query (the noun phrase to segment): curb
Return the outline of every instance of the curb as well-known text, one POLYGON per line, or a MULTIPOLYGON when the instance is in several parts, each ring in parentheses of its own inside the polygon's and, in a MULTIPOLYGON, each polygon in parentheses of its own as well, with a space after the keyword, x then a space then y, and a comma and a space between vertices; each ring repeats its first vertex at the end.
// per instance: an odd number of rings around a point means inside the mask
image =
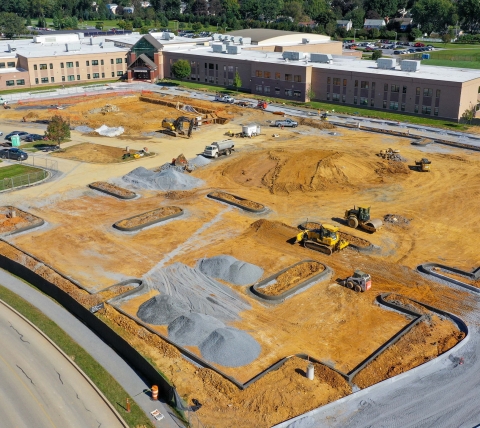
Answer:
MULTIPOLYGON (((117 198, 120 199, 128 200, 136 198, 138 195, 134 192, 130 192, 133 193, 133 196, 123 196, 102 188, 93 185, 93 183, 91 183, 87 186, 92 189, 109 195, 117 198)), ((129 190, 121 188, 123 189, 121 190, 129 190)))
MULTIPOLYGON (((166 221, 167 220, 178 217, 184 214, 184 210, 178 207, 174 207, 179 209, 182 211, 161 218, 144 223, 140 225, 134 226, 130 228, 123 227, 118 225, 120 222, 133 219, 142 215, 155 211, 155 210, 148 211, 125 219, 120 220, 113 224, 113 227, 121 231, 125 232, 138 231, 149 226, 166 221)), ((172 207, 174 206, 169 206, 172 207)))
MULTIPOLYGON (((247 207, 242 205, 225 199, 220 197, 214 196, 211 194, 215 192, 211 192, 207 194, 208 198, 220 201, 239 208, 246 211, 254 213, 260 213, 265 212, 267 208, 262 204, 258 204, 263 206, 263 208, 261 209, 255 209, 247 207)), ((240 200, 247 201, 251 201, 247 199, 243 198, 242 198, 232 194, 225 192, 223 192, 235 197, 236 198, 240 200)))
POLYGON ((7 189, 0 191, 0 195, 2 193, 10 192, 12 191, 34 186, 39 185, 49 180, 53 177, 53 175, 50 170, 35 166, 35 168, 38 168, 44 170, 47 174, 45 178, 41 180, 35 182, 31 184, 28 184, 7 189))
POLYGON ((19 233, 23 232, 39 227, 43 226, 46 222, 41 218, 35 215, 11 205, 7 205, 6 207, 20 211, 21 211, 33 217, 36 219, 41 220, 35 224, 29 224, 20 228, 14 230, 10 232, 7 232, 3 234, 0 234, 1 237, 10 236, 19 233))
POLYGON ((475 269, 471 272, 467 272, 459 269, 436 263, 425 263, 417 266, 417 270, 421 273, 439 278, 447 282, 447 283, 451 283, 464 288, 475 293, 480 293, 480 288, 471 285, 449 277, 440 273, 435 272, 430 268, 436 267, 448 271, 450 271, 459 275, 464 276, 473 280, 480 278, 480 267, 475 269))
POLYGON ((86 380, 99 396, 102 400, 110 409, 115 416, 119 421, 125 428, 129 428, 129 425, 126 423, 118 412, 104 395, 93 382, 74 361, 70 359, 66 353, 54 342, 42 331, 34 324, 20 313, 12 307, 2 300, 0 298, 0 303, 3 305, 22 319, 34 329, 56 349, 82 376, 86 380))

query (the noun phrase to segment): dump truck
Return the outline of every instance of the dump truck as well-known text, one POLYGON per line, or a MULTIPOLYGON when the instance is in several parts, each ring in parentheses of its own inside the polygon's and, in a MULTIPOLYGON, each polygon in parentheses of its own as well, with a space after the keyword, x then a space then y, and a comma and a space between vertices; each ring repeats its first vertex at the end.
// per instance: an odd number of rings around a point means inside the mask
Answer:
POLYGON ((340 238, 338 227, 328 224, 323 224, 317 229, 311 229, 313 230, 306 229, 298 234, 295 243, 300 242, 304 247, 330 255, 334 252, 341 251, 349 245, 349 242, 340 238))
POLYGON ((204 156, 217 158, 221 155, 230 155, 233 150, 234 152, 234 140, 223 140, 218 142, 214 142, 211 144, 205 147, 203 154, 204 156))
POLYGON ((415 164, 418 170, 424 172, 430 172, 430 170, 431 160, 430 162, 427 158, 423 158, 419 161, 415 161, 415 164))
POLYGON ((370 290, 372 284, 370 275, 360 270, 355 270, 353 275, 349 277, 342 281, 341 280, 341 285, 342 285, 357 292, 364 292, 370 290))
POLYGON ((348 226, 355 229, 360 226, 363 229, 369 232, 373 233, 380 229, 383 225, 383 221, 380 219, 370 219, 370 207, 355 207, 354 205, 354 209, 346 210, 344 217, 347 221, 348 226))

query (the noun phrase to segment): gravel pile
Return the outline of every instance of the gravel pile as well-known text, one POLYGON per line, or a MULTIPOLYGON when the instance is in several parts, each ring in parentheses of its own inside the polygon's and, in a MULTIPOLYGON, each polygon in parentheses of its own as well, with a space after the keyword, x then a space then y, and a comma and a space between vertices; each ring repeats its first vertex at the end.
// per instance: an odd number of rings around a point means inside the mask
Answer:
POLYGON ((197 313, 190 313, 185 315, 180 316, 168 325, 168 334, 171 339, 180 345, 185 346, 199 346, 214 330, 226 327, 222 322, 211 316, 197 313))
POLYGON ((201 155, 199 155, 194 158, 188 161, 188 164, 197 167, 201 167, 207 165, 211 162, 211 160, 201 155))
POLYGON ((263 269, 257 266, 237 259, 231 256, 225 255, 220 255, 211 258, 203 259, 198 263, 198 267, 202 273, 211 277, 221 279, 227 282, 237 285, 246 285, 254 283, 263 275, 263 269))
POLYGON ((158 295, 141 304, 137 312, 137 316, 143 321, 149 324, 156 325, 167 325, 183 314, 188 314, 189 310, 189 306, 184 302, 168 295, 158 295))
POLYGON ((261 349, 260 345, 247 333, 243 331, 233 328, 228 327, 224 328, 219 328, 214 331, 200 344, 199 348, 203 357, 208 360, 226 367, 239 367, 251 363, 259 356, 261 349))
POLYGON ((389 160, 401 162, 407 162, 407 159, 402 156, 401 155, 397 153, 390 156, 389 160))
POLYGON ((158 172, 168 170, 170 169, 183 173, 185 169, 183 166, 179 166, 173 165, 170 163, 166 163, 162 165, 155 171, 158 172))
POLYGON ((151 190, 160 190, 164 191, 173 190, 189 190, 201 186, 204 182, 197 178, 190 176, 179 171, 174 168, 170 168, 156 172, 150 171, 143 167, 138 167, 122 177, 122 180, 136 187, 151 190))

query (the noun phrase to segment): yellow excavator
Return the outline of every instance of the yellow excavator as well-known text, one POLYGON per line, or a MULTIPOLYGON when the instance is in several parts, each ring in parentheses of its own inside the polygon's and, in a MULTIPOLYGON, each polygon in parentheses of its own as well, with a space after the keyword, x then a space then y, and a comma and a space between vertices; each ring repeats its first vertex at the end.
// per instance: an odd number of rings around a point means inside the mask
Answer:
POLYGON ((346 210, 344 217, 347 221, 349 227, 354 228, 360 227, 368 232, 373 233, 379 230, 383 225, 383 221, 380 219, 370 219, 370 207, 355 207, 354 205, 354 209, 346 210))
POLYGON ((341 251, 349 245, 349 242, 340 238, 338 227, 328 224, 322 224, 319 228, 310 230, 306 229, 298 234, 295 242, 301 242, 304 247, 330 255, 334 252, 341 251))
POLYGON ((196 119, 183 116, 176 119, 165 118, 162 122, 163 133, 176 137, 180 135, 190 138, 195 125, 196 125, 196 119), (188 129, 184 129, 184 123, 188 123, 188 129))

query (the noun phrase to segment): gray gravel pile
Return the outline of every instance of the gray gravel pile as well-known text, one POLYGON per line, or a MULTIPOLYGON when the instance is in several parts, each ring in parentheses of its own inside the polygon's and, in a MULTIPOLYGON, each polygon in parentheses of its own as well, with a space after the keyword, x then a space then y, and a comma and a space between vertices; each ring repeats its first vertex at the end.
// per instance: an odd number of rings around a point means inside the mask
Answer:
POLYGON ((158 290, 163 295, 167 295, 173 297, 175 302, 181 302, 188 306, 188 311, 182 311, 183 313, 188 312, 195 312, 212 316, 224 322, 238 320, 240 312, 250 309, 250 305, 238 294, 227 286, 220 283, 207 276, 197 268, 191 268, 181 263, 175 263, 163 268, 154 268, 148 273, 144 277, 146 283, 150 288, 158 290))
POLYGON ((226 327, 222 322, 211 316, 197 313, 190 313, 178 317, 168 325, 168 334, 171 339, 180 345, 185 346, 199 346, 215 329, 226 327))
POLYGON ((158 172, 150 171, 143 167, 138 167, 122 177, 122 180, 136 187, 151 190, 160 190, 164 191, 173 190, 189 190, 201 186, 204 182, 197 178, 188 175, 173 168, 169 168, 158 172))
POLYGON ((157 171, 163 171, 171 169, 183 173, 185 168, 181 166, 172 165, 171 163, 166 163, 159 167, 157 171))
POLYGON ((207 165, 211 162, 211 160, 201 155, 199 155, 194 158, 188 161, 188 164, 197 167, 201 167, 207 165))
POLYGON ((263 269, 257 266, 237 259, 231 256, 225 255, 221 255, 199 260, 198 267, 202 273, 211 277, 221 279, 227 282, 237 285, 246 285, 254 283, 263 275, 263 269))
POLYGON ((230 327, 216 329, 200 344, 199 348, 204 358, 208 360, 226 367, 239 367, 251 363, 259 356, 261 349, 260 345, 246 332, 230 327))
POLYGON ((183 314, 188 314, 189 308, 186 303, 171 296, 167 295, 158 295, 141 304, 137 312, 137 316, 144 322, 154 325, 167 325, 183 314))

